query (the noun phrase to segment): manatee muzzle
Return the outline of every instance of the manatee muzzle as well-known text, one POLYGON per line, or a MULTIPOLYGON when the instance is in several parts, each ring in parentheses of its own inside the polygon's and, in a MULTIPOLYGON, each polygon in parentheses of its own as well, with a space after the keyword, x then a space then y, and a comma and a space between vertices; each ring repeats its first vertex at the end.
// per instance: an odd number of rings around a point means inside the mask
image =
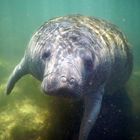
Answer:
POLYGON ((56 74, 53 74, 53 77, 52 75, 48 75, 46 78, 45 76, 42 82, 41 87, 44 93, 52 96, 56 96, 69 97, 75 97, 80 95, 80 88, 81 86, 79 82, 76 78, 77 77, 73 77, 69 75, 69 76, 64 75, 60 75, 56 77, 54 75, 56 74))

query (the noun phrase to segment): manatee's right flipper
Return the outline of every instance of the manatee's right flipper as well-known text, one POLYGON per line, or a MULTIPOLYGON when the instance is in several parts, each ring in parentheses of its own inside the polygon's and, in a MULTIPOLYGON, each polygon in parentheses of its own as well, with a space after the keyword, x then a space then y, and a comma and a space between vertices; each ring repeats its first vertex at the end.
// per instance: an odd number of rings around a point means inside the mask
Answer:
POLYGON ((10 93, 12 90, 16 82, 24 75, 28 73, 27 66, 27 65, 24 58, 21 60, 21 61, 15 68, 10 76, 10 77, 7 84, 6 93, 7 95, 10 94, 10 93))
POLYGON ((101 104, 104 91, 104 89, 102 86, 99 90, 94 93, 91 93, 86 96, 84 100, 85 100, 85 109, 83 118, 81 123, 80 130, 79 140, 87 140, 89 133, 91 130, 97 118, 100 111, 101 104))

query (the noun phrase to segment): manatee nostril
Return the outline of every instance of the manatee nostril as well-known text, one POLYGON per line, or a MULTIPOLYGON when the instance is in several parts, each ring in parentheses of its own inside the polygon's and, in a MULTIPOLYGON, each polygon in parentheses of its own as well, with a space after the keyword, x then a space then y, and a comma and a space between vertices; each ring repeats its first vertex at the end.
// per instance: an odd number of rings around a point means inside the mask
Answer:
POLYGON ((61 77, 61 82, 66 83, 67 82, 67 78, 64 76, 61 77))
POLYGON ((71 86, 72 85, 75 83, 75 79, 72 77, 69 82, 71 86))
POLYGON ((61 76, 60 80, 61 80, 62 83, 66 83, 70 85, 74 85, 75 83, 75 78, 71 77, 73 78, 67 79, 67 77, 65 76, 61 76))

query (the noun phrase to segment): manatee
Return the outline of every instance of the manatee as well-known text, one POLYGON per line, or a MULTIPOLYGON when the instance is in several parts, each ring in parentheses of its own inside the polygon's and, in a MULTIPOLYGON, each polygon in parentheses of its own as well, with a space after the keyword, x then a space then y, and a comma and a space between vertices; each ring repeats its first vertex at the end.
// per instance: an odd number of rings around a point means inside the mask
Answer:
POLYGON ((34 33, 30 41, 23 57, 20 62, 15 68, 12 73, 9 79, 6 90, 6 94, 10 94, 16 82, 23 76, 27 74, 30 74, 40 81, 41 81, 41 88, 44 93, 51 96, 56 96, 73 99, 74 100, 82 100, 84 104, 84 110, 83 117, 81 122, 79 136, 79 140, 87 140, 89 133, 94 125, 100 111, 102 100, 104 94, 112 94, 119 89, 124 86, 126 82, 129 78, 132 70, 133 64, 132 62, 133 60, 131 48, 125 37, 121 31, 114 25, 105 20, 79 15, 71 15, 69 16, 57 17, 46 22, 34 33))

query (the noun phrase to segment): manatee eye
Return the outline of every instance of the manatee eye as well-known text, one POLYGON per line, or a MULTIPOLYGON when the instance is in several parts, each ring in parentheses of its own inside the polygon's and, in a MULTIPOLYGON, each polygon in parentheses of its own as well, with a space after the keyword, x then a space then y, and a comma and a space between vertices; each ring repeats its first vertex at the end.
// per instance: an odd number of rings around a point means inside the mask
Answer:
POLYGON ((81 50, 80 53, 80 55, 84 63, 85 68, 89 70, 91 70, 93 67, 93 65, 91 53, 88 52, 84 50, 81 50))
POLYGON ((93 68, 93 64, 91 59, 90 58, 86 58, 85 61, 85 65, 88 70, 91 70, 93 68))
POLYGON ((74 42, 76 42, 78 39, 78 37, 76 36, 70 36, 70 40, 74 42))
POLYGON ((50 53, 51 55, 50 51, 46 51, 48 52, 44 52, 42 55, 42 59, 45 60, 50 57, 50 53))

